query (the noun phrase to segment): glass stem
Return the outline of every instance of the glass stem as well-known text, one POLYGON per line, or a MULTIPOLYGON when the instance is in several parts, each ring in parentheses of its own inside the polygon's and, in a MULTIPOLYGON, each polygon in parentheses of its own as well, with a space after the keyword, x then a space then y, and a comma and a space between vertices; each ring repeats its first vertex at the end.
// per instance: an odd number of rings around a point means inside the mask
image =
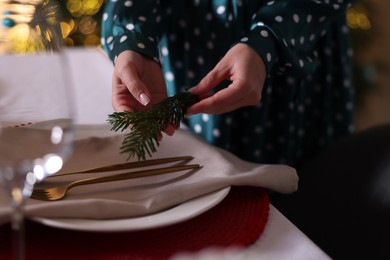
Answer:
POLYGON ((13 207, 11 219, 13 250, 13 260, 25 260, 25 232, 23 204, 24 200, 23 197, 22 190, 17 188, 12 189, 13 207))

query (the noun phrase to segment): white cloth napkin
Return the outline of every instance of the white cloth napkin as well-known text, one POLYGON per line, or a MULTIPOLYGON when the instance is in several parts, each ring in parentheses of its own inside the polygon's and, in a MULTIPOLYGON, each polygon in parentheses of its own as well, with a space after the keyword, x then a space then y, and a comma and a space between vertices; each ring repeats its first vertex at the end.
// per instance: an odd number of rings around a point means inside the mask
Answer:
MULTIPOLYGON (((185 171, 150 177, 76 187, 70 190, 63 200, 47 202, 38 200, 28 199, 25 208, 27 217, 112 219, 139 216, 160 211, 205 194, 233 185, 245 185, 262 187, 283 193, 290 193, 297 190, 298 178, 295 169, 285 165, 263 165, 246 162, 226 151, 207 144, 194 134, 186 130, 180 129, 172 137, 164 136, 157 153, 153 154, 153 158, 160 158, 190 155, 195 158, 188 163, 200 164, 204 167, 194 171, 185 171)), ((111 133, 108 125, 79 126, 78 137, 75 143, 73 155, 64 166, 62 172, 72 171, 118 163, 124 163, 127 159, 127 155, 119 154, 119 147, 123 139, 123 133, 111 133)), ((82 174, 67 176, 48 178, 40 185, 47 185, 51 182, 60 182, 110 174, 106 173, 82 174)), ((9 217, 5 195, 0 193, 0 223, 7 221, 9 217)), ((169 166, 169 164, 152 167, 169 166)))

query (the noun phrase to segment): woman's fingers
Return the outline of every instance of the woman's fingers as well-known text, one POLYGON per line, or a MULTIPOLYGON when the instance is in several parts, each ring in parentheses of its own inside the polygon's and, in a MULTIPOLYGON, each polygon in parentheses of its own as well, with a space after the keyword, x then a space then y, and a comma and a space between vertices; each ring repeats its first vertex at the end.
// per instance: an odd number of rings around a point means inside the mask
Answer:
POLYGON ((228 79, 230 75, 228 66, 226 66, 224 60, 221 60, 205 77, 201 79, 201 80, 196 86, 189 89, 188 91, 198 96, 202 96, 206 95, 220 83, 226 79, 228 79))
MULTIPOLYGON (((192 106, 186 111, 188 115, 199 113, 220 114, 232 111, 241 107, 247 106, 254 105, 258 104, 261 98, 260 92, 255 90, 251 93, 250 89, 245 89, 245 87, 240 84, 239 80, 236 80, 230 85, 226 88, 221 90, 210 96, 204 98, 200 101, 192 106)), ((244 85, 247 84, 243 82, 244 85)))
POLYGON ((148 88, 146 86, 139 77, 139 74, 136 66, 129 62, 129 63, 122 64, 118 65, 117 63, 116 75, 121 82, 125 85, 127 89, 138 102, 145 106, 149 104, 150 100, 150 96, 148 88))

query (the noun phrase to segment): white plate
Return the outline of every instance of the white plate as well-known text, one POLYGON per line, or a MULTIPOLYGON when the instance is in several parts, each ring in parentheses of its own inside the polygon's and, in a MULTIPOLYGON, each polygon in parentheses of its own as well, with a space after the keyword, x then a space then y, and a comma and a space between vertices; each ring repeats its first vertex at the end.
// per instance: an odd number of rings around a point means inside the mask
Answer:
POLYGON ((124 219, 105 220, 83 219, 74 219, 68 218, 64 219, 56 218, 52 219, 35 217, 32 220, 48 226, 59 228, 82 231, 113 232, 118 232, 142 230, 166 226, 184 221, 199 215, 212 208, 224 199, 230 190, 230 186, 221 190, 196 198, 164 211, 155 214, 139 217, 124 219))

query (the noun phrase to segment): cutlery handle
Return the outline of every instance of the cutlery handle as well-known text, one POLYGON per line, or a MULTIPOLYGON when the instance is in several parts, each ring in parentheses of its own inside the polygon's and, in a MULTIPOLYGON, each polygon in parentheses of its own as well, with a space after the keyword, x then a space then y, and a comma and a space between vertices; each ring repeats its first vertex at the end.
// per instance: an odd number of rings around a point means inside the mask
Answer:
POLYGON ((106 166, 88 169, 74 172, 62 173, 48 176, 48 178, 53 177, 58 177, 62 176, 78 174, 85 173, 92 173, 110 171, 115 171, 128 169, 144 167, 156 165, 169 163, 179 161, 188 161, 193 159, 193 157, 191 156, 181 156, 179 157, 171 157, 158 159, 154 159, 142 161, 129 162, 125 163, 117 164, 106 166))
POLYGON ((137 171, 106 176, 100 177, 90 178, 77 181, 71 183, 70 186, 71 187, 82 185, 94 184, 99 183, 115 181, 132 179, 137 178, 146 177, 181 171, 195 169, 202 167, 198 164, 191 164, 189 165, 183 165, 167 167, 148 170, 137 171))

